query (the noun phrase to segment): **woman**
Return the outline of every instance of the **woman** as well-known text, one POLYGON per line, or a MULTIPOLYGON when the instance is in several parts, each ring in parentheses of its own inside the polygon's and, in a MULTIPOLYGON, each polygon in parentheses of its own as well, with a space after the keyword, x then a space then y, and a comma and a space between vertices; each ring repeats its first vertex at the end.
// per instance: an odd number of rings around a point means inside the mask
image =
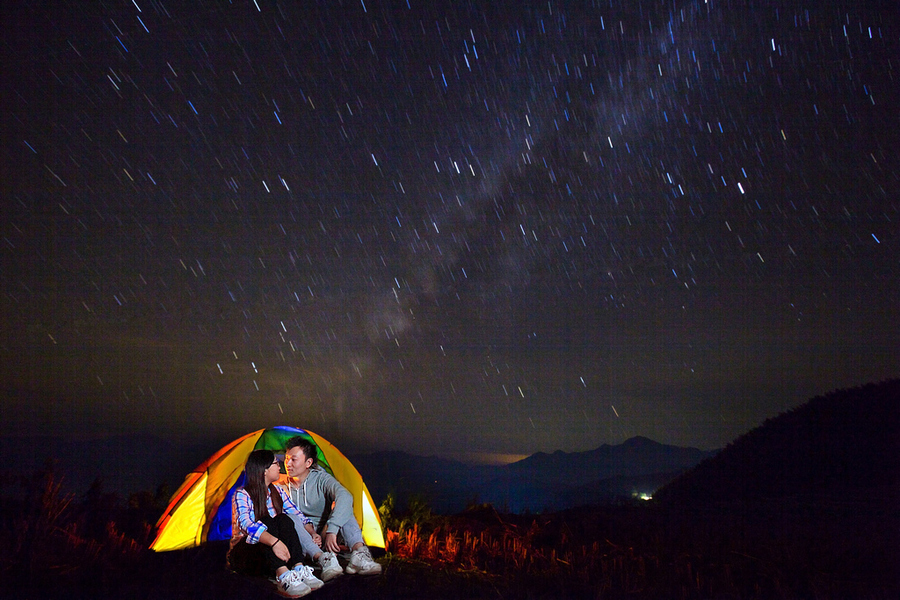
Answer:
POLYGON ((280 477, 279 463, 271 450, 254 450, 248 457, 245 469, 245 486, 236 490, 232 503, 232 537, 228 557, 228 565, 236 571, 247 574, 271 576, 273 571, 281 594, 291 597, 302 596, 322 586, 323 582, 314 576, 311 568, 300 563, 303 550, 292 520, 288 515, 298 515, 303 521, 309 521, 280 487, 273 485, 280 477))

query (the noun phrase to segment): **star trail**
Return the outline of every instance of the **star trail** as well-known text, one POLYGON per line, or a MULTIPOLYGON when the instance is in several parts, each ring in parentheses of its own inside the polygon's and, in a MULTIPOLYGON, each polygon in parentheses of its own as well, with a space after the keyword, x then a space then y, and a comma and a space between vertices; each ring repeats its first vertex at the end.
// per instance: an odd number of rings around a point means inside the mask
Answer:
POLYGON ((896 8, 875 2, 635 2, 251 1, 185 3, 138 0, 94 3, 5 3, 2 9, 2 333, 3 434, 33 430, 67 436, 150 431, 175 438, 198 432, 225 437, 276 424, 309 427, 347 450, 390 449, 449 456, 587 449, 641 435, 666 443, 713 449, 815 395, 900 374, 898 61, 900 38, 896 8))

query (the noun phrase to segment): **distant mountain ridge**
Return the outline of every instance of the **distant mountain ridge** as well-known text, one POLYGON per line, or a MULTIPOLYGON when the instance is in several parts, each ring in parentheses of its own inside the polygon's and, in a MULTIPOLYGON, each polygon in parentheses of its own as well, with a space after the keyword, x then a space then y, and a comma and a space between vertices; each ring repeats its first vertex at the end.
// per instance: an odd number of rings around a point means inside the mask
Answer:
POLYGON ((605 444, 591 451, 568 453, 558 451, 551 454, 537 453, 507 466, 509 472, 517 475, 540 476, 557 483, 578 485, 618 475, 646 475, 652 473, 678 471, 694 466, 701 460, 713 454, 696 449, 665 445, 638 435, 618 445, 605 444))
POLYGON ((386 452, 349 457, 361 474, 377 503, 391 492, 402 507, 411 495, 422 495, 437 512, 454 512, 462 510, 471 502, 489 502, 499 509, 513 512, 555 510, 591 504, 608 504, 622 498, 649 494, 679 474, 716 453, 697 449, 665 445, 642 437, 634 437, 619 445, 604 445, 589 451, 570 453, 558 451, 551 454, 537 453, 517 462, 502 466, 474 466, 451 460, 416 456, 401 452, 386 452))
MULTIPOLYGON (((634 437, 618 445, 605 444, 589 451, 569 453, 559 451, 549 454, 540 452, 509 465, 470 465, 456 460, 418 456, 398 451, 380 452, 349 457, 361 474, 376 503, 382 502, 388 493, 393 493, 399 507, 404 507, 409 498, 415 495, 422 496, 437 513, 462 512, 470 503, 491 503, 498 509, 513 512, 558 510, 580 506, 609 504, 623 499, 649 494, 715 452, 664 445, 643 437, 634 437)), ((222 444, 217 441, 199 440, 189 447, 178 446, 160 437, 148 434, 113 436, 86 441, 68 441, 50 436, 0 437, 0 454, 4 460, 2 471, 32 473, 45 467, 50 456, 55 460, 55 472, 69 490, 81 496, 95 479, 101 479, 104 492, 115 492, 123 499, 133 492, 154 490, 164 481, 171 492, 175 490, 189 471, 208 457, 222 444)))

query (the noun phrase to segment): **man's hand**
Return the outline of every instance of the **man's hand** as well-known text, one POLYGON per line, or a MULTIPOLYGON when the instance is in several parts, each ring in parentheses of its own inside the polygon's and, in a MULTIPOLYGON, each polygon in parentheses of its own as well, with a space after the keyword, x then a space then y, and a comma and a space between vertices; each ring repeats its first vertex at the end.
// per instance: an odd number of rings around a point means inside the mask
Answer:
POLYGON ((337 554, 340 550, 340 546, 337 541, 337 534, 329 532, 325 534, 323 549, 337 554))

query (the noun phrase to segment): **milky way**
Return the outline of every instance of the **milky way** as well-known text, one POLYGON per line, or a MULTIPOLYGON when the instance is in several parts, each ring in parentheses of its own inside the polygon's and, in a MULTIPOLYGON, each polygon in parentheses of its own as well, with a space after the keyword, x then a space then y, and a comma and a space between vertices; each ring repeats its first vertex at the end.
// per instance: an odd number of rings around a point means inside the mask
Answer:
POLYGON ((311 428, 346 448, 396 448, 423 453, 578 451, 640 434, 663 442, 714 448, 811 396, 900 374, 898 300, 898 27, 896 9, 875 3, 625 2, 297 2, 174 3, 138 2, 3 5, 2 383, 9 400, 2 431, 117 432, 230 435, 280 423, 311 428))

